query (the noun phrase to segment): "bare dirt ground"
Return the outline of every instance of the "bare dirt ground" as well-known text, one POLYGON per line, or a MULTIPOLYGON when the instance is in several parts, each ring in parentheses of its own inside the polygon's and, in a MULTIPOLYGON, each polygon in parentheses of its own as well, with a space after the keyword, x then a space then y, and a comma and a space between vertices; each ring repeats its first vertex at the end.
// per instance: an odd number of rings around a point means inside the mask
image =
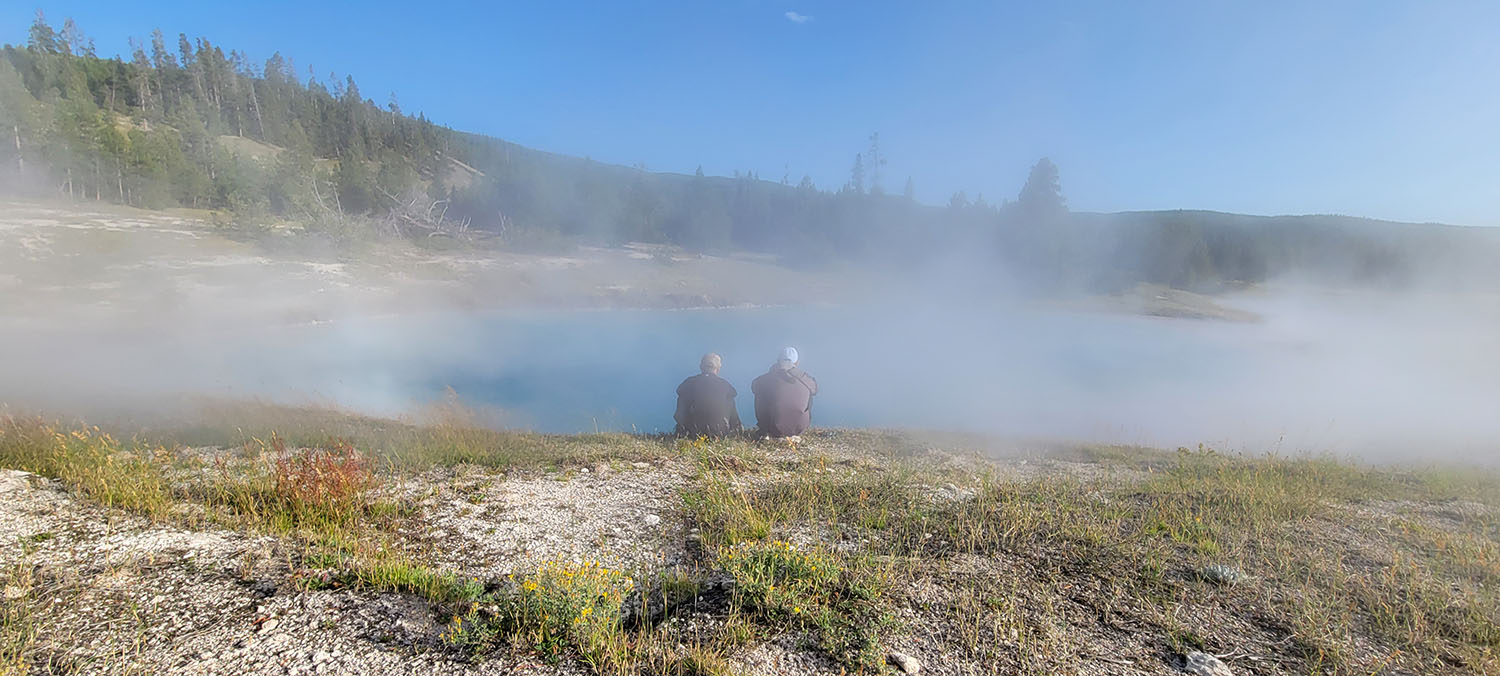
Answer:
MULTIPOLYGON (((0 470, 0 569, 5 603, 24 610, 24 622, 7 615, 6 642, 22 637, 31 674, 586 674, 590 673, 851 674, 818 637, 840 626, 878 626, 879 652, 918 659, 923 674, 1060 673, 1099 676, 1184 673, 1184 653, 1199 648, 1219 655, 1239 674, 1487 674, 1498 663, 1479 646, 1497 637, 1492 594, 1481 587, 1495 576, 1495 497, 1334 498, 1344 485, 1373 486, 1381 477, 1315 464, 1289 466, 1329 486, 1326 506, 1278 497, 1274 466, 1134 449, 1052 447, 947 436, 835 431, 808 435, 800 444, 703 444, 625 437, 567 441, 556 465, 444 465, 386 476, 370 499, 403 507, 392 545, 432 570, 499 589, 549 561, 593 561, 641 578, 673 569, 698 578, 696 601, 669 614, 665 652, 746 621, 724 595, 737 584, 715 570, 715 540, 739 527, 718 517, 765 519, 771 536, 845 560, 846 574, 874 570, 892 586, 833 625, 756 621, 757 630, 720 646, 713 668, 615 672, 587 666, 576 653, 549 660, 527 647, 474 654, 449 640, 453 608, 412 593, 379 592, 361 585, 307 585, 313 554, 296 538, 189 518, 200 507, 179 500, 166 519, 106 507, 55 480, 19 471, 0 470), (1217 587, 1198 578, 1202 561, 1231 563, 1246 581, 1217 587), (1182 464, 1202 461, 1219 474, 1250 471, 1230 484, 1196 482, 1182 464), (1199 517, 1180 523, 1156 510, 1160 500, 1181 501, 1199 517), (1225 489, 1258 517, 1216 512, 1225 489), (1151 523, 1140 543, 1116 529, 1139 518, 1151 523), (1447 616, 1446 604, 1480 616, 1447 616), (1334 607, 1308 606, 1325 593, 1334 607), (987 538, 963 545, 964 530, 987 538), (1188 481, 1180 494, 1160 490, 1188 481), (859 514, 837 511, 843 499, 859 514)), ((1450 475, 1389 475, 1399 483, 1422 479, 1449 491, 1450 475)), ((199 448, 178 451, 209 459, 234 449, 199 448)))
MULTIPOLYGON (((0 478, 0 540, 9 543, 0 554, 0 568, 25 572, 7 581, 6 594, 29 594, 40 648, 32 659, 32 673, 173 674, 578 674, 577 668, 502 658, 473 664, 441 648, 443 621, 426 601, 409 595, 336 590, 300 590, 291 578, 301 554, 297 546, 280 538, 225 531, 196 531, 163 525, 77 500, 54 481, 7 470, 0 478)), ((489 506, 451 477, 426 476, 409 483, 405 490, 427 492, 407 545, 431 552, 434 565, 446 571, 491 579, 546 559, 601 558, 622 566, 654 564, 682 554, 682 521, 669 478, 633 467, 603 479, 582 475, 496 482, 488 489, 496 502, 489 506), (572 511, 584 505, 594 505, 587 518, 576 518, 572 511), (647 515, 671 520, 648 524, 647 515)))
POLYGON ((562 308, 676 308, 803 303, 838 300, 847 286, 842 276, 793 270, 754 255, 707 256, 656 245, 634 244, 612 249, 582 247, 556 255, 519 253, 486 245, 425 247, 405 242, 373 241, 342 249, 235 239, 236 232, 214 226, 203 212, 152 212, 101 204, 65 205, 0 200, 0 315, 16 326, 152 326, 175 321, 292 324, 324 321, 346 315, 537 307, 562 308))

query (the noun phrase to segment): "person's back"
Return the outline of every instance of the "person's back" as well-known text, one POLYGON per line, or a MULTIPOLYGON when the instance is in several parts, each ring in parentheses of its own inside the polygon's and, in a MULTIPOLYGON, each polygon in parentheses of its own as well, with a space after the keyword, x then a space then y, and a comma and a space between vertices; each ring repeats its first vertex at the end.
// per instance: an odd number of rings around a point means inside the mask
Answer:
POLYGON ((731 384, 717 375, 721 365, 721 358, 716 354, 711 353, 704 356, 700 363, 701 374, 686 378, 677 388, 678 402, 674 419, 677 423, 676 432, 680 435, 722 437, 739 432, 742 426, 735 404, 736 390, 731 384))
POLYGON ((784 350, 782 355, 766 374, 761 375, 752 382, 758 428, 761 434, 772 437, 784 437, 800 435, 811 426, 811 400, 817 394, 818 388, 816 380, 798 367, 796 349, 788 347, 784 350))

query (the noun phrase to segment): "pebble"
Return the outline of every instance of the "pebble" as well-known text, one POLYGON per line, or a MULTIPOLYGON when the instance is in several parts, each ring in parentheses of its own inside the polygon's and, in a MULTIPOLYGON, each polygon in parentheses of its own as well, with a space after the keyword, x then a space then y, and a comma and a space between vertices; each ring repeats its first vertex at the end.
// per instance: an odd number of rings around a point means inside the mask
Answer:
POLYGON ((657 515, 653 514, 649 514, 645 517, 645 521, 648 526, 656 526, 661 522, 661 518, 657 515))
POLYGON ((5 586, 3 593, 3 598, 7 601, 13 601, 23 598, 26 594, 26 590, 20 587, 14 586, 5 586))
POLYGON ((638 462, 640 461, 632 463, 632 467, 639 469, 648 469, 652 466, 646 462, 638 462))
POLYGON ((1248 576, 1240 569, 1232 566, 1221 564, 1213 564, 1204 567, 1198 571, 1198 577, 1205 581, 1218 586, 1230 586, 1238 583, 1248 576))
POLYGON ((1233 672, 1224 663, 1214 656, 1202 652, 1194 651, 1186 655, 1183 671, 1194 676, 1233 676, 1233 672))
POLYGON ((887 657, 887 663, 895 667, 903 674, 918 674, 921 669, 920 663, 917 659, 899 652, 892 652, 887 657))
POLYGON ((276 629, 279 625, 279 620, 272 618, 263 622, 260 626, 258 630, 259 633, 266 634, 276 629))
POLYGON ((314 664, 321 664, 329 661, 333 658, 332 654, 326 651, 318 651, 313 654, 312 660, 314 664))

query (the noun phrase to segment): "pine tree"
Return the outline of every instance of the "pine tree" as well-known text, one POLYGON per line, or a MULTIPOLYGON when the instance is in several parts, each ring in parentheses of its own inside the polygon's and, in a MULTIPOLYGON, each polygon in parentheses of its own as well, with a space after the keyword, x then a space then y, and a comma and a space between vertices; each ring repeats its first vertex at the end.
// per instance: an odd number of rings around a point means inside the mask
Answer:
POLYGON ((44 14, 41 10, 37 10, 34 21, 28 33, 28 49, 39 54, 57 54, 61 51, 57 36, 53 29, 46 22, 44 14))
POLYGON ((880 148, 879 132, 873 132, 869 138, 869 146, 865 161, 865 168, 869 177, 870 193, 879 194, 883 192, 882 183, 883 169, 887 162, 886 158, 880 148))
POLYGON ((1058 168, 1045 156, 1034 165, 1017 199, 1017 206, 1026 216, 1034 218, 1054 218, 1068 210, 1061 192, 1058 168))
POLYGON ((73 19, 70 17, 65 19, 58 41, 59 51, 65 55, 82 55, 88 40, 79 29, 73 19))
POLYGON ((6 166, 14 164, 17 176, 24 175, 26 170, 26 154, 31 153, 38 125, 38 103, 27 90, 19 74, 7 59, 0 59, 0 125, 0 152, 9 157, 6 166))

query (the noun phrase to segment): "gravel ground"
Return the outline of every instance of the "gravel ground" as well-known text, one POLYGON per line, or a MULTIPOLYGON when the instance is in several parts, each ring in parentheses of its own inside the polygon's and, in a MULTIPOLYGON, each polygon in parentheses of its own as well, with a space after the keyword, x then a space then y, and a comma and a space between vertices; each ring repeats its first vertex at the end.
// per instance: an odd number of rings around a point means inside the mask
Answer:
POLYGON ((680 463, 615 462, 575 471, 544 476, 506 478, 473 468, 429 471, 404 489, 408 500, 420 497, 421 516, 414 520, 421 531, 404 533, 410 541, 423 543, 423 557, 438 566, 468 576, 491 580, 519 570, 533 569, 546 560, 597 561, 611 568, 630 570, 645 567, 656 569, 682 562, 686 532, 681 515, 679 493, 690 476, 690 468, 680 463))
MULTIPOLYGON (((500 658, 470 665, 441 647, 438 638, 441 627, 427 602, 408 595, 364 593, 345 590, 302 591, 287 582, 289 546, 278 539, 224 531, 194 532, 157 524, 74 499, 58 483, 19 471, 0 471, 0 541, 24 544, 0 547, 0 566, 7 574, 6 603, 27 599, 40 641, 36 667, 41 673, 122 674, 560 674, 583 673, 574 667, 537 664, 500 658)), ((560 543, 581 532, 565 517, 540 519, 547 510, 534 505, 532 528, 550 530, 546 541, 558 544, 487 564, 482 550, 467 550, 472 558, 454 558, 471 570, 499 570, 542 555, 576 551, 560 543)), ((437 509, 429 514, 434 523, 457 534, 470 522, 437 509)), ((622 473, 620 481, 638 483, 642 490, 671 483, 643 481, 646 472, 622 473)), ((525 487, 545 480, 521 481, 496 492, 539 490, 525 487)), ((551 480, 553 498, 569 495, 568 483, 551 480)), ((660 550, 660 546, 621 546, 621 553, 660 550)), ((646 529, 633 526, 626 533, 650 535, 646 529)))

